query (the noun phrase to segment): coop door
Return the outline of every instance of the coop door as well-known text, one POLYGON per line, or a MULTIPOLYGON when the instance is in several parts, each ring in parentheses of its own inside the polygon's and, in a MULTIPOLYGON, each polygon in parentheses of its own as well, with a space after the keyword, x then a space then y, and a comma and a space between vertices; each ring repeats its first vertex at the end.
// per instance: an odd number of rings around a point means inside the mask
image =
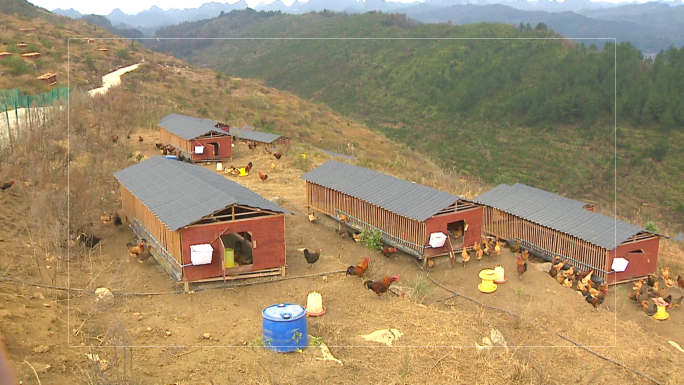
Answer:
POLYGON ((642 250, 636 250, 627 253, 624 258, 629 261, 627 268, 624 273, 629 277, 646 276, 650 270, 651 262, 653 256, 649 253, 645 252, 642 250))
POLYGON ((218 156, 219 154, 219 144, 215 142, 210 142, 212 143, 208 143, 213 147, 213 154, 214 156, 218 156))

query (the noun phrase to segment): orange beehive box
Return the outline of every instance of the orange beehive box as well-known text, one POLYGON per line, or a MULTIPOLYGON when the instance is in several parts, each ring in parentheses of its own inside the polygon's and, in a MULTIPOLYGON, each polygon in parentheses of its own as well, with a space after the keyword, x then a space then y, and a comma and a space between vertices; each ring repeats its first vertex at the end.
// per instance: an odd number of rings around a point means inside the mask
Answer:
POLYGON ((101 52, 105 52, 110 51, 106 48, 99 48, 95 50, 101 52))
POLYGON ((11 52, 7 52, 3 51, 4 52, 0 52, 0 59, 5 58, 7 58, 11 56, 12 54, 11 52))
POLYGON ((42 81, 43 82, 51 85, 56 83, 57 81, 57 75, 54 73, 48 72, 44 74, 37 77, 37 79, 42 81))
POLYGON ((30 53, 25 53, 21 55, 23 58, 36 59, 40 57, 41 55, 41 53, 37 52, 28 52, 30 53))

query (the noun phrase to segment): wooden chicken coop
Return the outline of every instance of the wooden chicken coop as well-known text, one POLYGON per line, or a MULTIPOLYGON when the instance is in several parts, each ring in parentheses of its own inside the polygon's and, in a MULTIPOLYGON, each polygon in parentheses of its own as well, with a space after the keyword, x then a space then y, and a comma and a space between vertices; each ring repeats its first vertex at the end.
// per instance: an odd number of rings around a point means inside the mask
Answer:
POLYGON ((189 283, 278 275, 284 276, 286 267, 285 230, 284 214, 293 214, 235 182, 202 167, 170 159, 158 155, 113 174, 121 184, 122 208, 134 232, 152 246, 151 253, 171 276, 188 287, 189 283), (230 264, 234 261, 239 261, 237 266, 230 264))
POLYGON ((41 53, 39 52, 28 52, 30 53, 25 53, 21 55, 22 58, 33 59, 37 59, 41 57, 41 53))
POLYGON ((54 85, 57 81, 57 75, 53 73, 49 72, 44 74, 37 77, 37 79, 41 81, 50 85, 54 85))
POLYGON ((241 140, 251 142, 255 144, 259 144, 270 147, 273 149, 279 146, 290 147, 290 139, 281 135, 277 134, 255 131, 254 131, 252 126, 246 126, 241 129, 230 127, 225 127, 226 132, 229 132, 235 141, 241 140))
POLYGON ((319 167, 300 176, 306 181, 307 207, 327 215, 338 221, 346 217, 346 225, 356 230, 373 229, 382 231, 384 244, 390 245, 422 260, 425 266, 429 258, 449 255, 453 258, 454 252, 461 251, 463 247, 470 247, 481 238, 482 207, 474 202, 461 197, 365 168, 336 161, 329 161, 319 167), (442 247, 434 248, 429 245, 430 236, 437 233, 448 235, 448 241, 442 247))
POLYGON ((226 132, 227 126, 217 121, 175 114, 171 114, 164 117, 158 125, 160 128, 160 139, 163 144, 170 144, 179 149, 187 156, 190 156, 193 161, 220 161, 232 158, 232 138, 230 134, 226 132))
POLYGON ((641 278, 656 271, 660 235, 648 231, 639 227, 595 212, 594 206, 525 185, 517 183, 512 186, 502 184, 475 198, 474 201, 484 205, 483 231, 501 238, 513 241, 519 240, 524 248, 548 261, 557 256, 563 259, 568 259, 569 264, 582 271, 594 269, 594 276, 614 284, 641 278), (612 268, 615 258, 623 258, 629 262, 625 271, 616 272, 612 268))

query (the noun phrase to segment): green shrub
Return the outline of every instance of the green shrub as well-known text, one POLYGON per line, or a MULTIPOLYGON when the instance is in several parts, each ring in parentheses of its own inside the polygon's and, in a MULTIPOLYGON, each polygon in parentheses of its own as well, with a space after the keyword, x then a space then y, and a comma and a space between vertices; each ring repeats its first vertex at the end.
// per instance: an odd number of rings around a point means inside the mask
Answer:
POLYGON ((124 48, 122 49, 121 49, 116 52, 116 56, 121 59, 127 60, 131 58, 129 50, 125 48, 124 48))
POLYGON ((381 251, 383 248, 382 237, 382 233, 380 230, 372 229, 364 229, 360 234, 360 239, 363 244, 371 250, 376 251, 381 251))
POLYGON ((29 73, 33 68, 28 64, 20 57, 13 56, 3 60, 2 64, 4 64, 7 68, 6 72, 11 75, 18 76, 29 73))
POLYGON ((653 221, 649 221, 645 223, 644 228, 646 230, 651 232, 658 233, 659 232, 657 227, 655 223, 653 221))

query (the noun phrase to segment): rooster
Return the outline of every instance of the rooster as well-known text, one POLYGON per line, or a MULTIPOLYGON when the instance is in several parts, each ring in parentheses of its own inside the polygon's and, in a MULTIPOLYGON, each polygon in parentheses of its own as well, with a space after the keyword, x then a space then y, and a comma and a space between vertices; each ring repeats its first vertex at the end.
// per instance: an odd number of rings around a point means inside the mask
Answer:
POLYGON ((390 255, 397 252, 397 249, 394 247, 384 247, 382 251, 381 252, 383 255, 389 258, 390 255))
POLYGON ((258 173, 259 177, 262 181, 265 181, 268 177, 268 175, 264 174, 259 171, 258 173))
POLYGON ((520 254, 517 258, 517 264, 516 262, 517 271, 519 275, 519 278, 522 279, 522 275, 527 271, 527 262, 524 262, 521 257, 520 254))
POLYGON ((524 261, 528 261, 529 257, 529 250, 524 250, 521 255, 521 257, 523 260, 524 261))
POLYGON ((669 279, 670 270, 669 267, 665 267, 661 272, 661 276, 665 281, 669 279))
POLYGON ((277 152, 273 154, 275 158, 279 160, 279 158, 280 160, 282 155, 280 151, 277 152))
POLYGON ((365 273, 369 266, 369 258, 367 257, 361 262, 356 266, 349 266, 347 270, 346 275, 355 275, 359 277, 363 277, 364 273, 365 273))
POLYGON ((9 181, 11 182, 6 182, 4 183, 0 186, 0 190, 4 191, 10 188, 14 185, 15 181, 13 180, 9 181))
POLYGON ((382 296, 389 288, 392 283, 398 281, 398 277, 396 275, 392 277, 386 276, 381 280, 373 281, 369 280, 364 282, 365 287, 375 292, 378 296, 382 296))
POLYGON ((466 263, 469 262, 470 259, 470 255, 466 248, 464 247, 462 251, 462 256, 463 264, 462 268, 464 268, 466 267, 466 263))
POLYGON ((318 248, 317 252, 313 253, 308 250, 309 249, 304 249, 303 252, 306 260, 309 264, 309 267, 313 266, 313 264, 319 260, 320 254, 322 250, 318 248))
POLYGON ((249 162, 247 166, 246 165, 245 170, 248 174, 249 172, 253 166, 252 162, 249 162))

